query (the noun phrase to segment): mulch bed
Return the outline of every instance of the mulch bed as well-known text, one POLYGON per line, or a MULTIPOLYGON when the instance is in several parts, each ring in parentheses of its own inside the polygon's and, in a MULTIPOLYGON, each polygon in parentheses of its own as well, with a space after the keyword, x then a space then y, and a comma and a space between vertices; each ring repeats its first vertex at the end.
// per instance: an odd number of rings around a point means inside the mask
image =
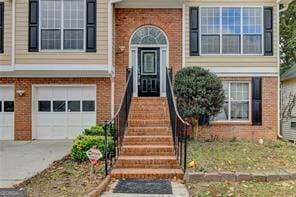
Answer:
POLYGON ((56 161, 48 168, 18 185, 16 187, 20 188, 24 188, 27 192, 28 196, 48 196, 52 197, 71 196, 83 196, 87 194, 95 188, 102 182, 105 177, 104 173, 103 162, 96 165, 94 169, 95 173, 94 176, 90 176, 90 162, 79 162, 73 161, 69 155, 62 159, 63 160, 56 161))

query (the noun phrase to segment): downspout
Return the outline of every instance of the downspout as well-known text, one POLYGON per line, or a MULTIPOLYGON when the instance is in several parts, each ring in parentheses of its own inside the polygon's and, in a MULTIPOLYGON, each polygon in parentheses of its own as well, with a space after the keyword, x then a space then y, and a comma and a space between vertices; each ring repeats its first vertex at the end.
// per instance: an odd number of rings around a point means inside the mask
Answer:
POLYGON ((282 2, 282 0, 277 0, 277 36, 277 47, 278 45, 277 52, 277 57, 278 75, 278 138, 282 138, 281 139, 284 137, 281 135, 281 99, 282 101, 281 93, 281 89, 280 72, 280 48, 279 50, 280 42, 280 13, 285 11, 289 8, 289 4, 293 1, 291 0, 290 0, 284 4, 286 6, 282 9, 280 9, 280 5, 282 2))
POLYGON ((186 46, 185 44, 186 40, 185 42, 186 36, 185 38, 186 34, 185 36, 186 32, 186 5, 187 4, 183 3, 182 16, 182 67, 183 69, 186 65, 185 66, 186 62, 186 49, 185 45, 186 46))
POLYGON ((280 1, 278 0, 277 3, 277 36, 277 58, 278 76, 278 115, 278 138, 283 138, 281 134, 281 101, 280 81, 280 46, 279 48, 280 44, 280 1))
POLYGON ((108 74, 112 77, 110 78, 111 82, 111 118, 112 118, 115 112, 115 71, 113 63, 113 4, 114 4, 121 1, 122 0, 109 0, 108 3, 108 74))
POLYGON ((15 0, 12 0, 12 12, 11 27, 11 65, 13 68, 14 71, 15 61, 15 14, 16 16, 15 7, 16 7, 15 2, 16 4, 15 0))

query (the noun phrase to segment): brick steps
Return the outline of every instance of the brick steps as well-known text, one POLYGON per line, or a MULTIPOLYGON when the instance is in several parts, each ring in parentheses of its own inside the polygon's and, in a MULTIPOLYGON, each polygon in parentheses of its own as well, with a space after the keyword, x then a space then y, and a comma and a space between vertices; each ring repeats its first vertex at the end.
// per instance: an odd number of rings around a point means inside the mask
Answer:
POLYGON ((184 174, 182 170, 180 169, 154 169, 134 168, 121 168, 119 169, 113 169, 111 173, 111 177, 119 179, 183 179, 184 174))
POLYGON ((148 119, 146 120, 155 119, 164 119, 169 120, 169 117, 167 113, 163 112, 154 112, 144 113, 143 111, 139 111, 137 112, 133 112, 129 114, 129 119, 148 119))
POLYGON ((174 150, 173 146, 163 145, 124 145, 122 148, 121 153, 122 155, 129 156, 150 156, 154 155, 165 156, 173 156, 174 154, 174 150))
POLYGON ((128 119, 128 125, 119 157, 115 164, 113 169, 111 172, 111 177, 119 179, 183 179, 184 174, 180 167, 175 155, 171 130, 169 124, 170 126, 169 112, 166 100, 166 98, 154 97, 145 98, 141 97, 133 98, 128 119))
POLYGON ((127 131, 126 132, 126 136, 155 136, 153 135, 162 136, 166 136, 171 135, 171 132, 168 127, 128 127, 127 131))
POLYGON ((117 161, 115 167, 116 168, 159 168, 164 169, 169 168, 167 169, 177 168, 180 166, 179 165, 175 157, 173 156, 120 156, 117 161))
POLYGON ((125 136, 124 143, 124 145, 172 145, 173 141, 171 136, 158 136, 154 135, 156 136, 125 136))
POLYGON ((140 120, 135 120, 133 119, 128 121, 128 126, 133 127, 159 127, 164 126, 168 127, 170 123, 170 121, 168 120, 147 120, 149 119, 142 120, 144 119, 140 120))

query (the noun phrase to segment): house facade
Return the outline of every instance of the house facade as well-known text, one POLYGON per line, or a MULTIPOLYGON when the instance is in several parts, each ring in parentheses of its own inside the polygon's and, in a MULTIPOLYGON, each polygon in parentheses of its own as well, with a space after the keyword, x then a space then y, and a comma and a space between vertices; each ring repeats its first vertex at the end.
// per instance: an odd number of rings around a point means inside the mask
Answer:
POLYGON ((281 75, 281 134, 283 138, 283 139, 288 140, 295 141, 296 139, 296 66, 294 66, 281 75))
POLYGON ((279 129, 279 52, 278 47, 279 39, 278 20, 280 2, 275 0, 256 1, 252 0, 223 1, 211 0, 79 0, 1 0, 0 6, 0 139, 30 140, 35 139, 56 139, 73 138, 85 128, 110 119, 119 107, 126 82, 127 68, 133 71, 133 97, 166 97, 166 70, 171 68, 173 75, 179 70, 187 66, 196 66, 203 67, 217 74, 222 79, 226 95, 225 104, 219 115, 210 123, 210 127, 202 128, 201 137, 216 137, 226 139, 276 139, 279 129))

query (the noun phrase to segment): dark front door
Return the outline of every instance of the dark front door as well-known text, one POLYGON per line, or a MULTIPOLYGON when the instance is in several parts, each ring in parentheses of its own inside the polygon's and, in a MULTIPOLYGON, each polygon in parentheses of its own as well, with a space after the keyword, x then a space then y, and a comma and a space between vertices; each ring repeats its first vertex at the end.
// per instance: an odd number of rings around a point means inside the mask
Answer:
POLYGON ((160 59, 159 48, 139 48, 138 51, 138 96, 160 96, 160 59))

